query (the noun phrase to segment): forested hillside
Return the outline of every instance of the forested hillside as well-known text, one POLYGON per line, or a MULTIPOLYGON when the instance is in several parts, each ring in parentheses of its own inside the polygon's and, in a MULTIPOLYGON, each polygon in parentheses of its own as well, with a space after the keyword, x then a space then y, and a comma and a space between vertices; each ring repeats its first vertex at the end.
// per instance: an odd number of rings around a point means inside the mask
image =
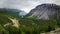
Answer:
POLYGON ((0 34, 39 34, 43 32, 48 32, 52 30, 55 30, 55 28, 60 27, 60 23, 56 20, 45 20, 32 18, 22 18, 16 19, 18 18, 12 17, 10 14, 9 16, 7 15, 0 14, 0 34), (17 28, 16 26, 12 26, 15 24, 8 18, 14 19, 12 20, 17 19, 15 21, 19 20, 18 21, 19 25, 18 23, 19 27, 17 28), (7 24, 7 25, 6 26, 6 24, 7 24))

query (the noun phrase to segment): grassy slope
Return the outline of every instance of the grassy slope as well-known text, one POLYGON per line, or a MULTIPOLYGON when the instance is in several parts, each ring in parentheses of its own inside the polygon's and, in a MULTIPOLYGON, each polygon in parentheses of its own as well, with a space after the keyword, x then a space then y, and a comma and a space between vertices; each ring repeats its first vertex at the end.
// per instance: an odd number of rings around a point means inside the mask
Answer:
POLYGON ((2 14, 0 14, 0 24, 3 25, 7 23, 11 23, 11 21, 8 17, 8 15, 2 14))

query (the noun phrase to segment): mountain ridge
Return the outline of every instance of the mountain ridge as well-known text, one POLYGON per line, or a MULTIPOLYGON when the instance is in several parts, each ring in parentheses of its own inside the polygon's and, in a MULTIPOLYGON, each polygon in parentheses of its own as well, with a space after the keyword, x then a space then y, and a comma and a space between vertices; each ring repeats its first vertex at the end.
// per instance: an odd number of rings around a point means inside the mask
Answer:
POLYGON ((60 15, 60 6, 55 4, 43 4, 36 6, 36 8, 32 9, 28 15, 30 14, 31 15, 27 17, 35 17, 39 19, 43 19, 47 20, 52 19, 58 19, 60 17, 59 13, 60 15))
POLYGON ((19 10, 20 9, 16 9, 4 8, 0 8, 0 14, 4 13, 3 14, 11 15, 15 17, 25 16, 26 15, 25 11, 19 10), (20 15, 21 12, 23 12, 23 14, 25 13, 25 15, 22 15, 22 14, 20 15))

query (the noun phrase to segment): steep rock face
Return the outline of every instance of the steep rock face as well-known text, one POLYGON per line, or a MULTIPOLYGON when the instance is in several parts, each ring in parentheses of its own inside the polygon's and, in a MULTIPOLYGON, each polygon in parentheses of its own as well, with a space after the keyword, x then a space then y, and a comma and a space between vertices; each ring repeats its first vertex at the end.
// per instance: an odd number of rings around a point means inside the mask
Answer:
POLYGON ((60 6, 55 4, 41 4, 43 5, 38 5, 36 8, 32 9, 28 15, 30 14, 29 18, 30 17, 35 17, 39 19, 48 19, 46 20, 53 19, 58 19, 60 15, 60 6))

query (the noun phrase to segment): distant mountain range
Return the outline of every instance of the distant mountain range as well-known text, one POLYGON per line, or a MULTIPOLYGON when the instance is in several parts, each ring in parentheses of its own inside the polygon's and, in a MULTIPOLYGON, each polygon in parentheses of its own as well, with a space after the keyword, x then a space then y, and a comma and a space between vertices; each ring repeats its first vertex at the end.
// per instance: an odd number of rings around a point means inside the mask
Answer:
POLYGON ((0 14, 4 14, 13 16, 14 17, 18 17, 22 16, 26 15, 26 12, 22 11, 23 10, 14 9, 2 8, 0 8, 0 14), (20 13, 24 13, 22 14, 20 16, 20 13), (24 14, 25 15, 23 15, 23 14, 24 14))
POLYGON ((26 15, 31 18, 32 17, 40 19, 44 19, 47 20, 52 19, 50 20, 55 19, 59 19, 60 17, 60 6, 55 4, 42 4, 37 6, 35 6, 37 7, 33 9, 29 12, 30 13, 26 15))

